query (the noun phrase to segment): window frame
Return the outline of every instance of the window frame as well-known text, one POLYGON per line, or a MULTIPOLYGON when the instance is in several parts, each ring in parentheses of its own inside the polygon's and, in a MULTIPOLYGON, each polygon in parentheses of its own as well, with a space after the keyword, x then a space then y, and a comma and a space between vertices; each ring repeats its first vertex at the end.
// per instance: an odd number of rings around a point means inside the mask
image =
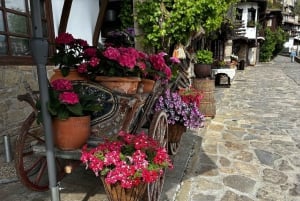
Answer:
MULTIPOLYGON (((27 11, 29 11, 30 2, 29 0, 25 0, 26 2, 26 12, 18 12, 18 11, 7 8, 2 7, 3 4, 4 6, 5 0, 0 0, 1 2, 0 7, 0 11, 4 12, 3 13, 4 31, 0 31, 1 35, 7 36, 6 37, 6 42, 8 46, 8 55, 4 55, 0 56, 0 65, 35 65, 32 55, 26 56, 22 55, 22 56, 11 55, 10 50, 11 52, 11 41, 8 40, 8 36, 27 38, 30 40, 32 37, 33 31, 32 33, 32 28, 31 13, 27 11), (9 13, 18 14, 16 15, 26 16, 28 21, 27 27, 28 31, 28 34, 10 33, 8 30, 7 16, 6 12, 9 11, 9 13)), ((49 43, 53 43, 54 39, 54 29, 53 20, 52 5, 51 0, 41 0, 41 2, 45 2, 43 6, 45 15, 44 18, 42 15, 42 23, 46 22, 48 36, 47 39, 49 43)), ((53 55, 54 50, 55 49, 50 46, 49 45, 48 54, 49 55, 53 55)))

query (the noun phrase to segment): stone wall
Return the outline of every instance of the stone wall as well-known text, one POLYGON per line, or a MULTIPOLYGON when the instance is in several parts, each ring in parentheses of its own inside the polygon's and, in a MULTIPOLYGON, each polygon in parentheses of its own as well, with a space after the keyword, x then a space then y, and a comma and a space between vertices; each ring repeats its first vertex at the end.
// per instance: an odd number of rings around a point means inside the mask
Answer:
MULTIPOLYGON (((30 85, 33 90, 38 90, 38 82, 37 71, 36 66, 1 66, 0 69, 0 148, 0 154, 2 154, 4 150, 3 141, 3 136, 6 135, 10 136, 11 143, 14 150, 14 145, 15 139, 19 132, 21 124, 30 113, 32 110, 28 103, 18 101, 17 96, 20 94, 25 94, 26 92, 23 84, 25 81, 30 85)), ((47 70, 52 73, 52 70, 47 70)), ((48 68, 51 69, 51 67, 48 68)))

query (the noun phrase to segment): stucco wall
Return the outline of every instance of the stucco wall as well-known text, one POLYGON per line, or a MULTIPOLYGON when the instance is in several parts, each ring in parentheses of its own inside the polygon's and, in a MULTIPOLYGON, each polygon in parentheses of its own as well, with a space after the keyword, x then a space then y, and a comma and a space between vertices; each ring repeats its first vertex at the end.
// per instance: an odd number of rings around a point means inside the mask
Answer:
MULTIPOLYGON (((17 96, 20 94, 25 94, 26 92, 23 84, 25 81, 30 85, 33 90, 38 90, 38 84, 37 71, 35 66, 1 66, 0 69, 0 148, 0 153, 3 153, 3 135, 9 135, 11 139, 12 146, 14 147, 15 138, 18 134, 20 129, 21 124, 24 120, 30 113, 32 110, 28 103, 18 101, 17 96)), ((49 73, 51 76, 52 67, 47 67, 49 73)))

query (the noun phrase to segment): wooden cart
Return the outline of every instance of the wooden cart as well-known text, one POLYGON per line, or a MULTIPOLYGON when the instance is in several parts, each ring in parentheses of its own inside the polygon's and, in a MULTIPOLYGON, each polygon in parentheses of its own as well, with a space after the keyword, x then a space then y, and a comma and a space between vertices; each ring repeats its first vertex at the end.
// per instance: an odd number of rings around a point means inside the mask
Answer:
MULTIPOLYGON (((139 93, 132 95, 128 95, 114 92, 97 83, 87 82, 81 82, 87 93, 97 96, 99 100, 99 104, 103 106, 104 110, 94 115, 91 123, 92 133, 87 143, 92 146, 95 145, 105 137, 116 134, 120 129, 132 133, 136 133, 147 128, 148 135, 159 141, 162 146, 168 147, 168 125, 166 113, 162 111, 153 113, 152 109, 156 100, 163 92, 165 88, 161 87, 160 82, 156 82, 154 88, 149 94, 139 93)), ((31 189, 37 191, 43 191, 48 190, 48 177, 47 162, 45 152, 45 141, 43 128, 36 124, 37 111, 35 104, 38 96, 38 92, 32 92, 28 86, 27 89, 28 93, 18 96, 19 101, 25 101, 30 104, 33 110, 23 123, 19 134, 16 140, 15 161, 15 165, 16 171, 22 184, 31 189)), ((81 150, 63 151, 55 148, 55 159, 57 171, 57 181, 61 180, 65 174, 65 166, 71 163, 75 166, 80 164, 81 150)), ((157 181, 148 185, 148 201, 158 201, 163 187, 164 180, 164 176, 157 181)), ((168 88, 174 89, 180 86, 186 87, 188 82, 185 74, 179 74, 178 78, 173 84, 168 86, 168 88)), ((174 150, 178 145, 172 146, 174 150)))

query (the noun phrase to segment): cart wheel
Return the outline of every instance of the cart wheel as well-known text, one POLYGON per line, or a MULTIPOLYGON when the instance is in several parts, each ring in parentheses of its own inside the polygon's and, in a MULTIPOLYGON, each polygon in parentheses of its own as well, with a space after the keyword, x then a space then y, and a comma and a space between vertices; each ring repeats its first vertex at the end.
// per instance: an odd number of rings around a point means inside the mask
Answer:
POLYGON ((180 146, 180 142, 169 142, 168 145, 168 150, 170 155, 176 155, 178 151, 180 146))
MULTIPOLYGON (((23 124, 20 133, 17 137, 16 141, 15 160, 15 165, 16 171, 21 182, 25 186, 32 190, 39 191, 44 191, 48 190, 49 185, 47 163, 46 156, 39 155, 34 153, 32 149, 32 145, 40 145, 45 144, 44 136, 42 128, 36 124, 36 116, 33 111, 27 118, 23 124)), ((65 160, 56 158, 57 176, 57 180, 61 180, 64 175, 64 164, 65 160)))
MULTIPOLYGON (((167 137, 168 131, 168 127, 167 116, 165 112, 161 111, 156 113, 155 113, 150 124, 149 133, 150 136, 159 141, 160 145, 164 147, 168 150, 167 148, 168 144, 167 142, 168 140, 168 135, 167 137)), ((164 170, 164 174, 155 182, 148 185, 147 189, 147 193, 146 200, 149 201, 159 201, 160 196, 162 191, 165 177, 165 172, 164 170)))

